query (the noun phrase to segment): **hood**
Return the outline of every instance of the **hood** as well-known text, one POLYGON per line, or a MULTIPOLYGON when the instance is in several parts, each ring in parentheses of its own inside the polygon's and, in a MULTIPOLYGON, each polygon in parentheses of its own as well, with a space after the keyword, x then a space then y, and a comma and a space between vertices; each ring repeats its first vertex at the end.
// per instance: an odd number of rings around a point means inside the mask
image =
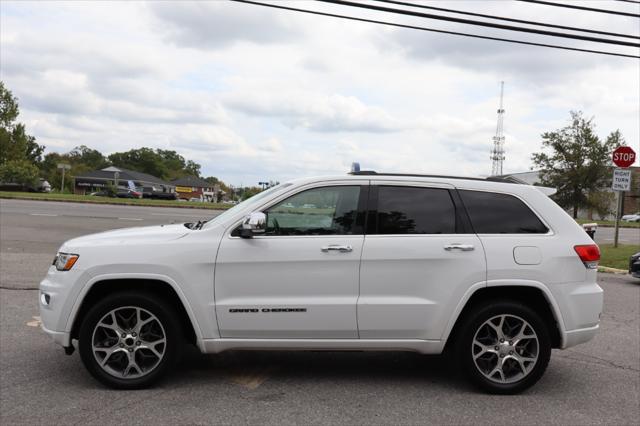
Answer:
POLYGON ((169 225, 164 225, 118 229, 84 236, 72 239, 64 243, 61 252, 65 247, 74 248, 102 245, 120 245, 136 243, 141 244, 156 243, 179 239, 192 231, 181 224, 173 224, 169 225))

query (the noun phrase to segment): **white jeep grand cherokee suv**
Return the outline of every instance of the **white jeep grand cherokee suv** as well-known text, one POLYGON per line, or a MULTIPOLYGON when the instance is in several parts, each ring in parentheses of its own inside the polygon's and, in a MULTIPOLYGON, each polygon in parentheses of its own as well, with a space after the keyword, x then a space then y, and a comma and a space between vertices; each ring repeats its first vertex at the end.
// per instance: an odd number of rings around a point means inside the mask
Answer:
POLYGON ((195 343, 204 354, 234 349, 286 350, 406 350, 429 354, 449 353, 454 355, 472 381, 491 393, 515 393, 532 385, 544 374, 552 348, 567 348, 590 340, 597 332, 604 296, 595 279, 600 250, 576 222, 544 193, 549 189, 480 179, 359 172, 344 176, 304 179, 278 185, 205 222, 122 229, 73 239, 63 244, 39 289, 43 329, 70 354, 76 345, 87 370, 100 381, 115 388, 139 388, 149 385, 171 370, 185 342, 195 343))

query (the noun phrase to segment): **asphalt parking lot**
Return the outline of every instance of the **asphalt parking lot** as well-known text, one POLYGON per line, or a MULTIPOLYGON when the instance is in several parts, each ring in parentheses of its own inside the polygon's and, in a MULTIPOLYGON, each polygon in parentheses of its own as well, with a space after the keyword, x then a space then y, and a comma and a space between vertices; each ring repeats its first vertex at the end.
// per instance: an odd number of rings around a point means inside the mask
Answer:
POLYGON ((78 354, 67 356, 39 328, 37 293, 36 288, 60 244, 67 238, 114 228, 196 220, 212 216, 216 212, 199 210, 0 200, 0 423, 5 425, 25 423, 34 424, 201 424, 205 423, 298 424, 614 424, 637 424, 640 414, 640 281, 623 275, 600 274, 599 281, 606 293, 600 333, 589 343, 564 351, 555 350, 546 374, 537 385, 525 393, 517 396, 493 396, 480 393, 466 383, 447 359, 410 353, 380 352, 230 352, 217 355, 202 355, 191 349, 173 374, 155 389, 123 392, 106 389, 91 378, 82 366, 78 354))

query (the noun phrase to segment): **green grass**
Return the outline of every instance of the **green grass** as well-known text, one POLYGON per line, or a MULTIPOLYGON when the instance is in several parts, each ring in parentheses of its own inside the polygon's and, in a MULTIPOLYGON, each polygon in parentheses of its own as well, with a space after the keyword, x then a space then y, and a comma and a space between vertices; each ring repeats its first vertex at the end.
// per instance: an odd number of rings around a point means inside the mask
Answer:
POLYGON ((210 203, 183 201, 142 199, 128 199, 69 194, 51 193, 5 192, 7 191, 0 191, 0 198, 47 201, 76 202, 84 203, 101 204, 131 205, 140 206, 172 207, 222 210, 231 207, 230 205, 217 203, 210 203))
MULTIPOLYGON (((598 220, 580 219, 576 219, 576 222, 580 224, 589 223, 596 223, 600 226, 605 227, 615 227, 615 221, 609 220, 598 220)), ((632 228, 640 228, 640 222, 631 222, 619 221, 619 227, 632 228)))
POLYGON ((627 270, 629 263, 629 257, 640 250, 640 246, 636 245, 619 245, 615 249, 612 244, 601 244, 599 246, 601 253, 600 266, 603 266, 620 269, 627 270))

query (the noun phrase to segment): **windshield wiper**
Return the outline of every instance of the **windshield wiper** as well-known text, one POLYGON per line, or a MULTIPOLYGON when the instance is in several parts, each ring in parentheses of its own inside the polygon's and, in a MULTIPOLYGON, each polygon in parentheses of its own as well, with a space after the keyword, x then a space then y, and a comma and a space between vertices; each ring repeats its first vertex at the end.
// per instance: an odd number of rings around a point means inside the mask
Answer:
POLYGON ((192 229, 197 230, 202 229, 203 225, 209 221, 207 220, 199 220, 201 221, 197 221, 194 225, 193 223, 192 229))

